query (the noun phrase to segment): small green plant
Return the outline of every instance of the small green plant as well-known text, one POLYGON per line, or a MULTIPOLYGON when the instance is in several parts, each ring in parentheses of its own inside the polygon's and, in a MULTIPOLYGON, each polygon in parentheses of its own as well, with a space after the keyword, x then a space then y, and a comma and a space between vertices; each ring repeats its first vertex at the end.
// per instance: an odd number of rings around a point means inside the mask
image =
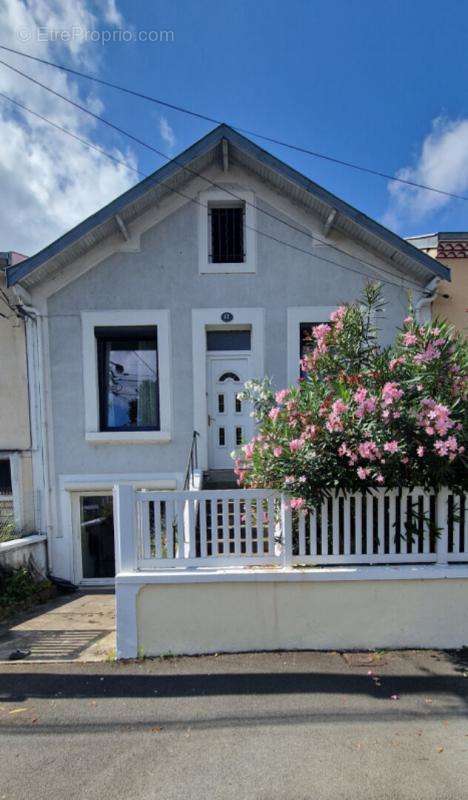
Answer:
POLYGON ((52 588, 50 581, 43 579, 37 570, 32 559, 27 565, 16 568, 0 567, 0 609, 8 611, 8 609, 18 605, 32 603, 36 600, 42 599, 52 588))

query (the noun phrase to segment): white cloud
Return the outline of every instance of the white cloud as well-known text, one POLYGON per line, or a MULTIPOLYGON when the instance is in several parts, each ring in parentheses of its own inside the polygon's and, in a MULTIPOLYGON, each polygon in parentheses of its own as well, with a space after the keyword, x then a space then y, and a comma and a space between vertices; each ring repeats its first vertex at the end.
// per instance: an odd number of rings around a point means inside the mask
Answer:
MULTIPOLYGON (((424 139, 415 165, 403 167, 396 173, 396 177, 441 189, 454 194, 465 194, 468 190, 468 119, 451 120, 445 117, 439 117, 432 121, 431 131, 424 139)), ((409 223, 420 223, 432 214, 443 210, 450 204, 451 198, 445 195, 393 182, 389 182, 388 187, 390 198, 388 207, 382 222, 392 229, 400 229, 409 223)))
POLYGON ((171 149, 175 146, 176 142, 176 138, 175 134, 166 117, 161 115, 159 122, 159 128, 160 134, 162 138, 171 149))
MULTIPOLYGON (((3 212, 0 216, 0 250, 15 250, 28 254, 34 253, 120 194, 135 182, 135 174, 125 166, 113 163, 104 156, 85 147, 68 136, 0 98, 0 179, 3 212)), ((77 4, 64 3, 60 0, 0 0, 0 25, 3 43, 41 57, 73 64, 93 64, 97 49, 80 38, 60 44, 39 40, 37 29, 71 30, 74 25, 93 30, 100 24, 88 0, 77 4), (31 31, 31 38, 26 44, 18 39, 18 31, 31 31)), ((65 102, 0 65, 0 91, 21 102, 51 120, 99 146, 99 124, 65 102)), ((59 92, 99 112, 103 107, 103 101, 93 88, 81 94, 77 83, 64 73, 10 54, 1 53, 0 57, 59 92)), ((115 149, 110 151, 117 158, 135 168, 136 158, 132 151, 115 149)))
POLYGON ((103 14, 105 21, 119 29, 122 29, 124 25, 124 19, 121 13, 117 9, 115 0, 100 0, 100 4, 103 9, 103 14))

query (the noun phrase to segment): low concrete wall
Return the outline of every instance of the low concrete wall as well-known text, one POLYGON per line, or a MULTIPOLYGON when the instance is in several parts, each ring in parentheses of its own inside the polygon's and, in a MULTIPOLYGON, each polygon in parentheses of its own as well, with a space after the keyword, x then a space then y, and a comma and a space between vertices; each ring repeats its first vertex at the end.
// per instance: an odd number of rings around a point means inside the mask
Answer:
POLYGON ((272 575, 269 581, 231 581, 224 576, 216 582, 156 583, 145 585, 135 592, 138 650, 146 655, 177 654, 293 649, 358 649, 418 647, 427 648, 455 648, 468 644, 468 577, 456 578, 463 571, 460 566, 452 579, 377 580, 275 580, 272 575))
POLYGON ((45 577, 47 570, 47 555, 46 551, 47 543, 47 539, 45 535, 34 535, 22 538, 0 543, 0 565, 11 568, 17 568, 24 565, 27 565, 32 557, 38 572, 45 577))

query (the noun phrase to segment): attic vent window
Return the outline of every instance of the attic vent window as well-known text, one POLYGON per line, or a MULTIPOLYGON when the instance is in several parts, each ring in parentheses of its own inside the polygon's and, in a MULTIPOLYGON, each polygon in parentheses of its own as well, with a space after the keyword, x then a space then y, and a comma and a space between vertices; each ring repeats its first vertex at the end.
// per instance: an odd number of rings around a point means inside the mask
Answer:
POLYGON ((209 219, 209 240, 210 246, 209 261, 214 264, 228 264, 241 263, 245 262, 244 231, 244 204, 220 206, 216 205, 209 205, 208 209, 209 219))

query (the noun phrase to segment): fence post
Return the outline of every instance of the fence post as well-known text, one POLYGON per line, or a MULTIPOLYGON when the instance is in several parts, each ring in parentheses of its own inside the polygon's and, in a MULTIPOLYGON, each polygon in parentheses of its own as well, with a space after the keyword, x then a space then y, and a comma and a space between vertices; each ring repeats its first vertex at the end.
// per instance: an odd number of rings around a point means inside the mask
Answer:
POLYGON ((114 506, 114 529, 115 547, 116 573, 125 572, 136 572, 137 564, 135 525, 135 491, 131 485, 119 484, 114 486, 113 490, 114 506))
POLYGON ((281 525, 283 549, 283 568, 287 568, 292 566, 292 515, 289 503, 286 497, 282 494, 281 499, 281 525))
POLYGON ((442 488, 436 496, 436 525, 440 532, 436 540, 436 544, 437 564, 448 564, 448 488, 442 488))

